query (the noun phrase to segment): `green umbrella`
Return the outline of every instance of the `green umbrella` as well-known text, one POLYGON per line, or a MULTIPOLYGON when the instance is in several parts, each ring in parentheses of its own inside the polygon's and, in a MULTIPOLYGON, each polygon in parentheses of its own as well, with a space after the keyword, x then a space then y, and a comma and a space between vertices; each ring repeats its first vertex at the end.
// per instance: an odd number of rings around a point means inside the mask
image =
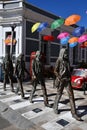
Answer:
POLYGON ((54 21, 51 25, 51 29, 55 29, 59 27, 64 23, 64 19, 58 19, 54 21))

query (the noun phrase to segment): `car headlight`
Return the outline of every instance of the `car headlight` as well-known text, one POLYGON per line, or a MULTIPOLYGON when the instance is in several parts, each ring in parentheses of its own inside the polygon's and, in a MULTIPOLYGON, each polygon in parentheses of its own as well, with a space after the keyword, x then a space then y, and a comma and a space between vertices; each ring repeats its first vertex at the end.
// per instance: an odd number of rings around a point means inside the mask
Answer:
POLYGON ((79 80, 78 79, 76 83, 79 84, 82 82, 79 80))

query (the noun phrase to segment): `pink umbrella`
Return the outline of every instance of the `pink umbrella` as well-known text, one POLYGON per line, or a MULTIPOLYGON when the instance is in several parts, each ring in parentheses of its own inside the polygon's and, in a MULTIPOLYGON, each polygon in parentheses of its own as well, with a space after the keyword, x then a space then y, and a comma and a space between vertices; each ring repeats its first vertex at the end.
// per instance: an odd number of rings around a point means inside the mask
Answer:
POLYGON ((85 34, 83 35, 78 38, 78 42, 81 43, 87 41, 87 34, 85 34))
POLYGON ((57 37, 57 39, 61 39, 66 37, 70 35, 68 32, 64 32, 60 33, 57 37))

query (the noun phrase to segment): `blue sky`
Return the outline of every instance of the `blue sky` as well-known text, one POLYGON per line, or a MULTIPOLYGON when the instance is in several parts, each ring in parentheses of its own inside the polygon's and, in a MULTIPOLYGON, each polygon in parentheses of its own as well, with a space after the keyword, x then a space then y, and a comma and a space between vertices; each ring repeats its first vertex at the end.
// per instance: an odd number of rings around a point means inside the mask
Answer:
POLYGON ((53 14, 57 15, 58 16, 62 16, 60 17, 66 18, 71 15, 73 14, 77 14, 81 16, 81 20, 76 24, 80 26, 85 26, 83 27, 87 28, 87 0, 27 0, 30 4, 35 5, 35 6, 47 11, 52 13, 53 14))

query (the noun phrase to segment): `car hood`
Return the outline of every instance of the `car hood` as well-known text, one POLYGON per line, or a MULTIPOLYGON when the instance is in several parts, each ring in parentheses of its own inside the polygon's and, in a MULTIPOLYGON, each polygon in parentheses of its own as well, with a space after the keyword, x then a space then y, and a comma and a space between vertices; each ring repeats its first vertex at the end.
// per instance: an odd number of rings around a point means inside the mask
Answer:
POLYGON ((76 79, 79 80, 80 79, 81 80, 85 79, 84 78, 80 76, 71 76, 71 79, 73 83, 76 79))

